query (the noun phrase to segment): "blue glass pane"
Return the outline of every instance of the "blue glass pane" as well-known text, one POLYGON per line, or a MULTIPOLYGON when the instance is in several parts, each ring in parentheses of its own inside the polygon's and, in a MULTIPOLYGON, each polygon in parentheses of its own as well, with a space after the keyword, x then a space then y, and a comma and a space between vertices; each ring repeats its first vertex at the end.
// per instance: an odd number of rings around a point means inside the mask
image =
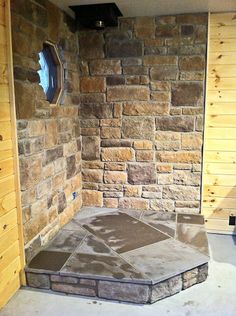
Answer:
POLYGON ((41 68, 38 72, 40 77, 40 84, 42 87, 46 95, 49 87, 49 68, 47 63, 42 52, 40 52, 39 55, 39 61, 41 68))

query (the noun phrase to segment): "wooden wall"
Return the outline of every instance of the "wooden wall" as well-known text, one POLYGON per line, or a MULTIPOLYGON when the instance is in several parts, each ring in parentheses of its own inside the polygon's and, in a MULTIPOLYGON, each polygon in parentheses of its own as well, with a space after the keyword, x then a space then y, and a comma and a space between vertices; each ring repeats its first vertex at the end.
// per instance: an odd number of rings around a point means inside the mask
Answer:
POLYGON ((202 202, 202 213, 208 218, 207 225, 208 229, 225 232, 234 232, 235 226, 228 226, 229 214, 236 215, 236 13, 218 13, 209 15, 209 24, 208 28, 209 32, 208 41, 208 64, 205 127, 203 179, 202 202))
POLYGON ((0 0, 0 309, 4 305, 20 286, 24 281, 24 275, 22 271, 24 264, 24 259, 22 235, 21 213, 19 193, 18 166, 16 135, 16 121, 14 108, 14 96, 12 66, 11 41, 10 34, 10 1, 0 0))

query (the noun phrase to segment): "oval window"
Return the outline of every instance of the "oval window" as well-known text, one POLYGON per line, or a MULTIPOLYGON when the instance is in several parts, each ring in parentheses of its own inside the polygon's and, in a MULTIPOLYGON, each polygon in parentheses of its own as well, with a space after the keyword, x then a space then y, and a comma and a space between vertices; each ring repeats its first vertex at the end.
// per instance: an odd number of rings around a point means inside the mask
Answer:
POLYGON ((60 100, 61 95, 63 86, 63 71, 62 64, 59 57, 56 46, 48 42, 44 44, 43 50, 39 54, 39 61, 41 69, 38 72, 40 79, 40 83, 46 95, 48 101, 53 104, 58 104, 60 100))

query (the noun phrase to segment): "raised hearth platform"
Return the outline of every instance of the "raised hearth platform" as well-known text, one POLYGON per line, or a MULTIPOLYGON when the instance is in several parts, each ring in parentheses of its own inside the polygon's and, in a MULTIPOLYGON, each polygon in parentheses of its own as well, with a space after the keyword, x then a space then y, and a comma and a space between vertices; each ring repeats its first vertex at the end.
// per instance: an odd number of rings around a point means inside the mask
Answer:
POLYGON ((83 208, 54 238, 50 243, 33 258, 26 269, 28 286, 43 289, 49 289, 60 292, 137 303, 141 304, 154 302, 177 293, 195 284, 202 282, 207 278, 209 257, 207 237, 204 226, 204 218, 200 215, 179 214, 148 211, 96 208, 83 208))

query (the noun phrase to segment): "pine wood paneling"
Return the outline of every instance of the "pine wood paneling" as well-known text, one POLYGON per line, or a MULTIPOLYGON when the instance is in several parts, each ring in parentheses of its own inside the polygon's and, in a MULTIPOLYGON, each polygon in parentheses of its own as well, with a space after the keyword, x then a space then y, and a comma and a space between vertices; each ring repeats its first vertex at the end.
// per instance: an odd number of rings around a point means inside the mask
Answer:
POLYGON ((20 284, 24 284, 24 255, 22 231, 22 225, 19 184, 17 147, 16 123, 14 97, 13 74, 11 43, 10 10, 10 0, 0 0, 0 97, 0 188, 0 309, 10 298, 20 286, 20 284))
POLYGON ((209 15, 208 36, 208 65, 207 78, 204 146, 203 178, 202 195, 202 212, 207 219, 207 228, 214 231, 229 233, 236 232, 236 228, 229 225, 229 214, 236 214, 236 13, 230 13, 218 14, 209 15))

